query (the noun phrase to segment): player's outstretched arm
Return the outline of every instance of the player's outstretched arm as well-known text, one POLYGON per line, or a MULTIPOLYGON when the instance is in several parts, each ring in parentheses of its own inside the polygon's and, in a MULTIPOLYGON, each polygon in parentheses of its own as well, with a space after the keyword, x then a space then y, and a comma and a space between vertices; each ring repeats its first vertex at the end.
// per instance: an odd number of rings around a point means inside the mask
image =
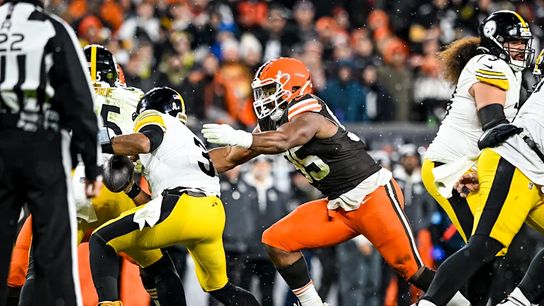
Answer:
POLYGON ((111 143, 114 154, 118 155, 135 156, 141 153, 145 154, 151 152, 151 141, 147 136, 142 133, 133 133, 133 134, 117 136, 111 139, 111 143))
POLYGON ((203 126, 202 132, 205 138, 211 143, 241 147, 246 149, 250 149, 261 154, 275 154, 284 152, 294 147, 305 144, 309 141, 319 132, 320 126, 326 124, 322 120, 326 120, 323 116, 313 113, 303 113, 295 117, 290 121, 282 125, 275 131, 256 132, 250 133, 243 131, 234 129, 228 125, 222 124, 207 124, 203 126))
POLYGON ((241 147, 231 146, 226 146, 222 147, 211 149, 208 153, 212 162, 217 173, 222 173, 227 171, 239 165, 244 163, 257 156, 261 154, 250 149, 246 149, 241 147))

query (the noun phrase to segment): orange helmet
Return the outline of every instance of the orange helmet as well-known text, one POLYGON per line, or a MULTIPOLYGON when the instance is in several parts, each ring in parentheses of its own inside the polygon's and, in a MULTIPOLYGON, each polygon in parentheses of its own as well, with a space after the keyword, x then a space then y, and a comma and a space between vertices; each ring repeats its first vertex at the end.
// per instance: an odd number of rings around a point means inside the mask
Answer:
POLYGON ((264 63, 257 71, 254 79, 251 85, 254 93, 254 109, 257 117, 261 119, 270 115, 271 119, 276 121, 281 118, 288 102, 312 92, 312 87, 309 69, 298 59, 281 57, 264 63))

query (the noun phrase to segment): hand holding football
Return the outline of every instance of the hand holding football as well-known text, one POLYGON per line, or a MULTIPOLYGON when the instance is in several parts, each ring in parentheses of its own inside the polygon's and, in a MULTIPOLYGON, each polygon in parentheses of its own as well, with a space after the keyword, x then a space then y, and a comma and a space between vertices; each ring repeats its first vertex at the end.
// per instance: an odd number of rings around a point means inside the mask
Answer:
POLYGON ((129 157, 125 156, 112 155, 105 163, 103 166, 103 183, 110 191, 115 192, 120 192, 124 190, 128 187, 133 183, 134 171, 134 166, 132 162, 129 157))

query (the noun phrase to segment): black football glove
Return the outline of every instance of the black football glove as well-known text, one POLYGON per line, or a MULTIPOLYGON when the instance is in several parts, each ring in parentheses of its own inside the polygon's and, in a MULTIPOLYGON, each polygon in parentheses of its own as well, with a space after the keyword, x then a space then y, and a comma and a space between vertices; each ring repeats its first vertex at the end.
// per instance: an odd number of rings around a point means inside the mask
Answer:
POLYGON ((509 123, 507 124, 500 124, 496 126, 485 131, 482 135, 478 141, 478 148, 481 150, 485 148, 491 147, 495 147, 501 144, 509 138, 514 135, 521 133, 524 129, 509 123))

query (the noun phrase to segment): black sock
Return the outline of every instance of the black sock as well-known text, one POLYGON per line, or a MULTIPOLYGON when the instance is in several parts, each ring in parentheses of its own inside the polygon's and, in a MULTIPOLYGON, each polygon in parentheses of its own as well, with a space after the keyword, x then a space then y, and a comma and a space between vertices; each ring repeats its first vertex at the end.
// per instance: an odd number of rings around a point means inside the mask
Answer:
POLYGON ((146 274, 153 277, 156 288, 157 296, 161 306, 185 306, 186 302, 182 282, 176 271, 174 266, 168 254, 164 254, 160 260, 143 269, 146 274))
POLYGON ((296 289, 301 288, 306 285, 311 281, 309 274, 307 265, 303 256, 301 258, 291 265, 287 267, 282 269, 278 269, 278 271, 288 285, 292 290, 296 289))
POLYGON ((544 297, 544 288, 542 278, 542 271, 544 271, 544 249, 542 249, 532 260, 529 267, 522 280, 518 286, 523 293, 532 304, 538 304, 544 297))
POLYGON ((227 306, 260 306, 259 302, 256 299, 251 293, 239 287, 237 287, 230 283, 227 283, 223 288, 209 292, 213 297, 222 303, 227 306))
POLYGON ((503 248, 502 244, 496 240, 487 236, 481 235, 475 235, 470 238, 468 244, 447 259, 438 269, 431 285, 426 293, 425 298, 440 306, 445 305, 479 268, 495 258, 496 253, 503 248))
POLYGON ((415 286, 420 289, 424 291, 427 291, 435 275, 435 271, 432 270, 427 267, 421 267, 416 274, 411 277, 408 281, 415 286))
POLYGON ((496 257, 491 261, 482 266, 469 280, 467 284, 467 293, 466 298, 470 301, 472 306, 483 306, 487 305, 491 292, 491 286, 494 278, 501 261, 505 258, 502 256, 496 257))
POLYGON ((91 272, 99 300, 99 302, 104 301, 115 301, 119 300, 118 286, 119 270, 119 266, 118 257, 114 249, 106 244, 106 242, 96 234, 91 236, 89 240, 91 272))

